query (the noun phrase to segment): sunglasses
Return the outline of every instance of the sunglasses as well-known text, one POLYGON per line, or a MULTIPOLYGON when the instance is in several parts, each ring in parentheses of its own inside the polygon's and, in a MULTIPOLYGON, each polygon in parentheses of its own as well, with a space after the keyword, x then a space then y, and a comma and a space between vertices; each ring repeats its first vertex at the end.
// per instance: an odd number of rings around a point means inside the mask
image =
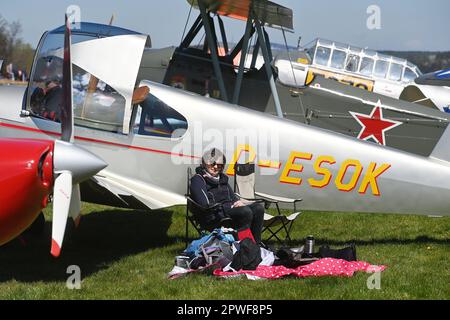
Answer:
POLYGON ((214 163, 206 165, 209 167, 213 167, 217 166, 219 168, 223 168, 224 166, 224 164, 214 163))

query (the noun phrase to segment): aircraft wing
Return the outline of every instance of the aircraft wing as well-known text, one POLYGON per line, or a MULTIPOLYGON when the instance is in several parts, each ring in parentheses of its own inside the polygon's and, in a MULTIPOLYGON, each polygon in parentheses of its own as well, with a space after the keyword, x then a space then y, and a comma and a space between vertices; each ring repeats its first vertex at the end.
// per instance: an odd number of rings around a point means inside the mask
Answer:
MULTIPOLYGON (((293 31, 293 10, 267 0, 204 0, 207 10, 208 10, 219 15, 226 16, 232 18, 247 21, 252 4, 253 6, 254 12, 261 22, 267 26, 277 28, 281 27, 293 31)), ((198 0, 187 0, 189 4, 198 7, 198 0)))
POLYGON ((421 76, 416 79, 415 80, 416 83, 421 85, 442 86, 450 86, 450 68, 446 69, 435 72, 426 74, 421 76))
POLYGON ((97 175, 91 179, 99 186, 107 190, 111 196, 111 194, 115 196, 117 201, 118 200, 123 203, 125 207, 128 207, 134 209, 148 209, 155 210, 176 205, 184 205, 186 201, 185 197, 173 192, 165 190, 158 186, 121 176, 108 172, 102 171, 101 175, 97 175))

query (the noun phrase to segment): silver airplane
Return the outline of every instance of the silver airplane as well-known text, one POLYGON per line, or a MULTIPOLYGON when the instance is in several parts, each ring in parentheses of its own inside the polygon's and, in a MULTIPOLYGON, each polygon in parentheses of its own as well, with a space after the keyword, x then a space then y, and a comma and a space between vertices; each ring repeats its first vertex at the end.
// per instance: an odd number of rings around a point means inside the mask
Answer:
MULTIPOLYGON (((304 198, 303 208, 308 210, 438 215, 450 215, 450 131, 448 127, 429 157, 412 154, 257 111, 215 100, 146 80, 136 81, 144 49, 149 42, 148 36, 116 27, 83 23, 80 30, 73 30, 72 53, 73 75, 73 110, 75 117, 75 132, 74 143, 88 150, 106 162, 109 166, 81 185, 81 200, 124 207, 151 210, 186 204, 185 193, 187 169, 198 166, 204 150, 213 146, 223 150, 228 160, 226 173, 233 177, 235 162, 254 161, 257 166, 257 192, 274 196, 294 199, 304 198)), ((64 27, 44 33, 37 49, 28 86, 0 86, 0 137, 56 139, 61 135, 60 115, 64 27)))

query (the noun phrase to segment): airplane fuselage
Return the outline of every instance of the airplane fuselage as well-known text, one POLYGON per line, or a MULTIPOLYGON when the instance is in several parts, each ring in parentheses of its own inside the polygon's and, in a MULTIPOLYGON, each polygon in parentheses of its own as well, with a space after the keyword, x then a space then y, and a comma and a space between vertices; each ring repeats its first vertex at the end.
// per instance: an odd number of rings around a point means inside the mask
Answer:
MULTIPOLYGON (((74 141, 108 162, 108 167, 97 175, 98 180, 118 189, 133 192, 141 202, 151 209, 161 208, 185 203, 187 168, 198 166, 204 149, 213 146, 222 148, 228 159, 227 174, 232 175, 234 162, 249 160, 258 164, 256 190, 268 194, 290 198, 303 198, 302 208, 314 210, 401 213, 444 215, 450 215, 450 167, 448 162, 411 154, 331 132, 244 108, 220 102, 151 82, 143 81, 140 85, 149 87, 151 94, 184 117, 187 123, 187 130, 180 136, 175 138, 139 134, 138 130, 130 130, 130 134, 117 133, 76 126, 74 141)), ((14 137, 48 139, 57 139, 60 131, 60 123, 33 117, 22 118, 18 116, 22 108, 25 92, 18 89, 12 94, 11 89, 0 87, 0 137, 14 137), (11 91, 7 98, 3 93, 7 90, 11 91)), ((134 113, 130 127, 138 122, 134 113)))

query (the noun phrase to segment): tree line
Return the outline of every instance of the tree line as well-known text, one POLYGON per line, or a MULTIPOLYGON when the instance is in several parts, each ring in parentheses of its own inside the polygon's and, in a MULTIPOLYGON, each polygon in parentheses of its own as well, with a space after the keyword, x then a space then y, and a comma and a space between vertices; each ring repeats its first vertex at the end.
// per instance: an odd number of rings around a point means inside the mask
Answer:
POLYGON ((6 77, 6 66, 11 63, 13 64, 14 72, 22 70, 29 74, 34 54, 34 48, 29 44, 24 42, 20 36, 22 31, 22 27, 19 21, 9 22, 0 15, 0 60, 4 60, 3 66, 0 72, 2 76, 6 77))

